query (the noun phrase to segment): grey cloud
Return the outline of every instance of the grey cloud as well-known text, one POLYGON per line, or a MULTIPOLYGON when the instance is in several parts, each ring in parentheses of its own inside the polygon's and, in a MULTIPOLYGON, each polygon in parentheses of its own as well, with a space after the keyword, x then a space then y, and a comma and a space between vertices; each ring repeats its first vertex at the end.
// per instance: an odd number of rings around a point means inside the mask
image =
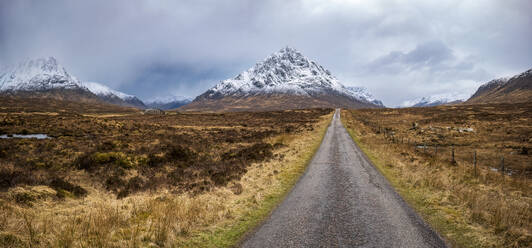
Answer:
MULTIPOLYGON (((422 67, 428 67, 432 69, 436 67, 439 68, 443 67, 443 64, 450 61, 455 60, 452 50, 440 41, 431 41, 421 44, 411 51, 405 53, 400 51, 393 51, 382 57, 376 59, 371 63, 369 65, 369 69, 372 73, 377 72, 383 68, 396 66, 396 70, 414 70, 419 69, 422 67)), ((459 66, 464 68, 464 64, 473 64, 470 62, 461 62, 459 66)))
POLYGON ((27 57, 54 56, 75 75, 84 80, 98 81, 127 92, 149 98, 163 91, 184 95, 197 95, 219 81, 233 76, 286 45, 296 48, 328 69, 347 85, 355 84, 365 86, 388 105, 397 105, 406 99, 456 89, 470 92, 483 81, 494 77, 510 75, 531 68, 532 36, 531 0, 446 1, 395 1, 375 0, 371 1, 281 0, 260 1, 244 0, 208 0, 152 1, 102 0, 82 1, 60 0, 41 1, 21 0, 17 1, 0 1, 0 64, 12 63, 27 57))

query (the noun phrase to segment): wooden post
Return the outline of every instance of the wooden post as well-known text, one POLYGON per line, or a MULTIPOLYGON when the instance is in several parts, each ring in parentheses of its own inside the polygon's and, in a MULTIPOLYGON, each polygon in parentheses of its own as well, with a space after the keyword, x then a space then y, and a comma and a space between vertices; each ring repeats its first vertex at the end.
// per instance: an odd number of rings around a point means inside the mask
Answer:
POLYGON ((473 160, 474 164, 474 175, 476 178, 477 174, 477 153, 475 149, 474 154, 474 162, 473 160))
POLYGON ((504 164, 504 156, 501 156, 501 170, 500 168, 502 176, 504 176, 504 169, 505 171, 504 164))
POLYGON ((451 149, 452 161, 451 159, 452 164, 456 164, 455 155, 454 148, 454 144, 453 146, 452 144, 451 149))
POLYGON ((439 146, 435 145, 434 155, 437 156, 438 148, 438 147, 439 146))

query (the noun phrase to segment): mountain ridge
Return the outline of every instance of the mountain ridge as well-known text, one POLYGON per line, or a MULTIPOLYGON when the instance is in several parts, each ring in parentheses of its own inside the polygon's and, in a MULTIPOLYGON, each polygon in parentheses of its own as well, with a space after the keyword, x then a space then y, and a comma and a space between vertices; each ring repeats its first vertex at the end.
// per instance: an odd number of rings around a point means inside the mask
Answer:
POLYGON ((511 77, 495 79, 482 84, 477 90, 465 103, 467 104, 490 103, 513 103, 528 102, 532 101, 532 69, 528 70, 511 77))
POLYGON ((401 105, 401 107, 428 107, 444 105, 458 104, 463 102, 468 98, 463 96, 463 94, 457 93, 448 93, 446 94, 437 94, 423 97, 405 101, 401 105))
POLYGON ((102 84, 94 82, 82 82, 72 75, 61 65, 57 61, 54 57, 46 57, 48 58, 27 59, 15 65, 8 66, 0 71, 0 93, 14 95, 21 95, 29 97, 33 91, 33 97, 46 97, 67 98, 74 101, 76 98, 99 99, 104 102, 125 106, 130 106, 144 108, 144 103, 134 96, 123 93, 112 89, 102 84))
POLYGON ((160 97, 156 97, 149 100, 145 101, 145 105, 150 108, 154 108, 163 110, 167 110, 176 109, 189 103, 194 99, 189 98, 189 97, 170 95, 171 96, 160 97))

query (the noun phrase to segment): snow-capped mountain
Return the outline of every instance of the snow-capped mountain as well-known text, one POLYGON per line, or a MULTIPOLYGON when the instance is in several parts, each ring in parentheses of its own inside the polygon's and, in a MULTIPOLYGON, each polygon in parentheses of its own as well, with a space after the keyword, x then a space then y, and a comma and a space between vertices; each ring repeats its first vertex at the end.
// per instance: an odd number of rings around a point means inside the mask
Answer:
POLYGON ((265 105, 258 101, 256 106, 243 104, 243 99, 248 100, 262 98, 269 101, 268 108, 275 108, 273 105, 281 109, 289 108, 324 107, 379 107, 373 102, 374 99, 368 100, 364 94, 360 94, 357 90, 350 89, 341 84, 330 72, 315 62, 304 56, 298 51, 292 48, 286 47, 275 53, 233 78, 222 81, 195 99, 192 103, 187 105, 187 109, 208 109, 217 108, 221 101, 225 98, 222 108, 231 108, 231 105, 238 105, 239 109, 253 109, 265 105), (282 96, 291 96, 299 101, 305 98, 309 99, 307 106, 303 103, 290 103, 286 98, 281 102, 290 104, 284 107, 279 103, 271 102, 274 95, 276 99, 282 96), (240 99, 237 103, 231 103, 227 98, 240 99))
POLYGON ((88 98, 95 97, 106 102, 121 105, 140 107, 144 107, 144 104, 136 97, 112 89, 104 85, 93 82, 83 82, 68 73, 66 69, 58 63, 54 57, 47 57, 49 58, 28 59, 16 65, 7 67, 0 72, 0 92, 14 94, 22 92, 26 94, 30 92, 57 91, 62 91, 62 94, 77 94, 81 93, 88 98))
POLYGON ((403 107, 427 107, 443 105, 448 104, 455 104, 463 102, 468 97, 461 93, 447 93, 445 94, 438 94, 430 96, 418 98, 411 100, 404 101, 401 105, 403 107))
POLYGON ((532 69, 528 70, 512 77, 501 78, 490 81, 480 86, 476 92, 467 101, 467 103, 507 103, 528 102, 532 101, 532 69))
POLYGON ((153 108, 165 110, 174 109, 178 108, 187 104, 194 100, 188 97, 182 96, 169 95, 169 96, 160 97, 156 97, 149 100, 145 101, 146 106, 153 108))
POLYGON ((382 101, 375 99, 373 95, 364 87, 359 87, 347 86, 346 88, 351 91, 352 91, 353 95, 356 95, 361 98, 378 106, 384 107, 382 101))
POLYGON ((64 67, 60 66, 54 57, 50 57, 48 58, 41 58, 33 60, 26 60, 14 66, 9 66, 0 72, 0 91, 25 91, 44 90, 61 88, 62 89, 76 89, 80 87, 80 81, 66 71, 64 67))

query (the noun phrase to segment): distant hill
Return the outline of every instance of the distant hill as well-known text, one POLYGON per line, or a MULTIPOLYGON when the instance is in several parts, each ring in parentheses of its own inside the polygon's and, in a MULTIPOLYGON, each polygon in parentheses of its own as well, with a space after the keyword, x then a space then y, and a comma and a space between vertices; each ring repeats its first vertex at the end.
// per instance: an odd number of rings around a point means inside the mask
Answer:
POLYGON ((141 108, 145 107, 144 103, 134 96, 123 93, 112 89, 102 84, 91 82, 82 82, 67 72, 65 68, 59 64, 55 58, 50 57, 48 58, 41 58, 24 61, 16 65, 10 66, 0 71, 0 95, 6 95, 28 97, 37 97, 54 98, 62 100, 86 102, 102 102, 125 106, 129 106, 141 108))
POLYGON ((145 101, 145 105, 150 108, 165 110, 167 110, 176 109, 185 105, 191 102, 193 100, 189 98, 182 96, 168 96, 164 97, 157 97, 147 101, 145 101))
POLYGON ((268 57, 248 70, 241 73, 234 78, 225 80, 221 82, 196 98, 190 103, 182 107, 183 110, 196 111, 247 111, 292 109, 334 107, 351 108, 372 108, 383 107, 382 103, 376 99, 370 98, 365 90, 361 93, 360 89, 345 87, 327 70, 320 65, 304 56, 295 49, 286 47, 268 57))
POLYGON ((464 98, 463 95, 456 93, 451 93, 449 94, 441 94, 433 95, 425 97, 418 98, 411 100, 406 101, 402 103, 401 107, 428 107, 444 105, 460 104, 460 103, 464 102, 464 98))
POLYGON ((488 103, 513 103, 528 102, 532 101, 532 69, 531 69, 512 77, 496 79, 488 82, 479 87, 477 91, 466 101, 467 104, 488 103))

